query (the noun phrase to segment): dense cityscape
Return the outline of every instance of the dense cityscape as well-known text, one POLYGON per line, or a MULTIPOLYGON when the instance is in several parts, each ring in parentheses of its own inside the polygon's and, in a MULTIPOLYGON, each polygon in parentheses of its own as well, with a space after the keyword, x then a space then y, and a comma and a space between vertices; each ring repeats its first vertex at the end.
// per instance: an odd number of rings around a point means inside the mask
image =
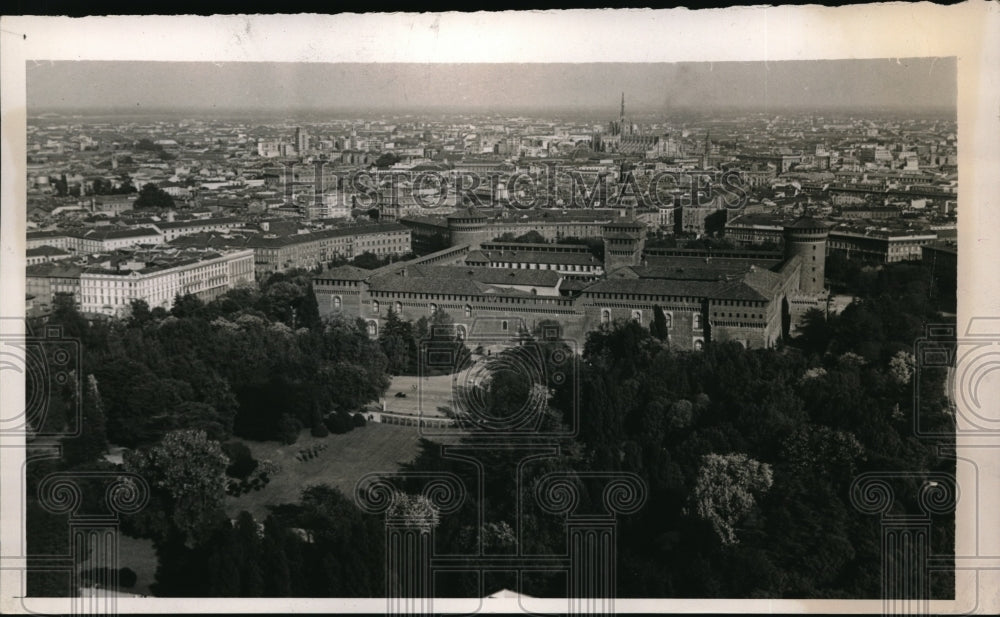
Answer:
MULTIPOLYGON (((69 292, 83 312, 121 315, 135 299, 169 310, 175 296, 193 293, 207 301, 239 284, 292 268, 315 270, 368 254, 380 259, 410 257, 468 243, 474 254, 449 256, 450 263, 485 264, 516 247, 493 243, 505 235, 518 238, 533 230, 557 246, 563 239, 602 239, 603 225, 626 218, 639 223, 635 251, 645 263, 691 244, 707 248, 780 247, 784 224, 807 214, 830 223, 829 253, 876 263, 954 258, 957 184, 955 125, 947 120, 748 115, 730 119, 639 125, 627 119, 623 93, 619 119, 604 124, 523 118, 461 117, 447 120, 400 117, 298 125, 195 120, 108 122, 46 114, 29 124, 28 306, 31 311, 51 310, 54 293, 69 292), (460 215, 471 211, 483 228, 475 233, 463 228, 460 215), (120 286, 133 271, 131 286, 120 286)), ((573 284, 556 295, 572 296, 603 271, 595 256, 595 268, 581 277, 588 250, 550 252, 546 263, 573 284)), ((522 254, 518 263, 532 262, 539 255, 522 254)))
MULTIPOLYGON (((550 115, 482 113, 234 114, 39 112, 28 118, 26 311, 33 326, 53 326, 81 347, 80 363, 30 430, 29 450, 60 444, 60 454, 28 465, 28 539, 39 555, 66 550, 65 520, 44 502, 47 473, 87 470, 144 484, 149 504, 123 518, 119 568, 95 567, 94 552, 85 552, 69 578, 39 570, 28 579, 31 595, 67 595, 105 587, 127 596, 480 597, 505 589, 540 597, 581 595, 572 578, 539 556, 562 554, 566 533, 556 507, 530 503, 554 473, 576 477, 581 511, 608 506, 596 479, 609 472, 634 482, 643 505, 617 514, 617 594, 623 597, 875 598, 880 592, 879 521, 855 507, 853 480, 869 470, 899 469, 950 478, 955 464, 934 442, 914 438, 914 421, 945 436, 955 419, 944 386, 948 370, 919 367, 912 350, 929 325, 955 321, 958 183, 955 114, 828 110, 632 113, 627 92, 611 93, 606 110, 550 115), (386 514, 427 535, 442 565, 428 588, 416 586, 386 564, 386 514), (433 472, 457 479, 481 498, 447 506, 420 492, 419 479, 433 472), (368 475, 378 471, 393 479, 392 506, 378 513, 368 475), (485 433, 507 438, 502 446, 482 446, 485 433), (496 366, 532 367, 525 376, 496 366), (77 416, 75 437, 60 438, 77 416)), ((944 556, 953 551, 952 511, 934 511, 930 550, 944 556)), ((940 576, 918 592, 950 598, 953 581, 940 576)), ((915 501, 897 504, 900 515, 919 508, 915 501)))

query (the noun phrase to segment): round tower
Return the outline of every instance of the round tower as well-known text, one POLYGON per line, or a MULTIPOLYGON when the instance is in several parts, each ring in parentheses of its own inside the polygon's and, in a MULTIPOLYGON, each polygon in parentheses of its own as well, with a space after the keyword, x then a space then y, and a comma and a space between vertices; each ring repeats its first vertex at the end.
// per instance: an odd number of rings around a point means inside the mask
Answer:
POLYGON ((447 224, 449 232, 450 242, 452 246, 468 244, 474 249, 478 248, 481 242, 491 239, 484 236, 488 235, 488 224, 489 220, 487 216, 470 207, 451 214, 447 218, 447 224))
POLYGON ((829 226, 822 221, 809 217, 802 217, 784 227, 785 259, 790 259, 794 256, 799 256, 803 262, 800 272, 799 292, 809 294, 820 294, 824 289, 826 244, 829 232, 829 226))

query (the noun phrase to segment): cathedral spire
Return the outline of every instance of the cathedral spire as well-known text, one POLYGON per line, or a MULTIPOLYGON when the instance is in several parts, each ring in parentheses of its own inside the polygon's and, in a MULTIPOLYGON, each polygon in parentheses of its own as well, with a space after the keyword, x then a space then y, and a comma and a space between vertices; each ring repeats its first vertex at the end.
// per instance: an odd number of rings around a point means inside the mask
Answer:
POLYGON ((703 169, 709 169, 710 163, 709 158, 711 151, 711 146, 710 129, 708 129, 706 133, 702 166, 703 169))
POLYGON ((625 95, 623 91, 621 94, 620 118, 622 124, 624 124, 625 112, 625 95))

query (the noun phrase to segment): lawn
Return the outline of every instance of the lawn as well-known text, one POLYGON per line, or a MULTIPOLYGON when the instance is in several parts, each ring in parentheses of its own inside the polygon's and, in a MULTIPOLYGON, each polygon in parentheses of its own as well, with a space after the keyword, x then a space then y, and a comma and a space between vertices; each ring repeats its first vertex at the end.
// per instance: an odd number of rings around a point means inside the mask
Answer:
POLYGON ((377 471, 395 471, 403 464, 412 460, 418 452, 420 432, 414 427, 408 427, 370 423, 348 433, 320 438, 312 437, 308 430, 301 433, 296 443, 289 445, 272 442, 245 441, 256 459, 268 459, 280 465, 281 470, 263 490, 249 492, 238 497, 227 496, 225 502, 226 511, 234 519, 240 511, 247 510, 259 521, 263 521, 269 512, 267 506, 297 502, 304 488, 313 484, 328 484, 341 490, 345 495, 352 497, 356 482, 367 473, 377 471), (326 444, 326 448, 310 461, 300 461, 295 458, 297 453, 316 444, 326 444))
POLYGON ((470 380, 480 377, 479 364, 454 375, 418 376, 394 376, 383 398, 387 411, 396 413, 427 416, 443 416, 438 407, 448 407, 454 409, 453 390, 456 386, 461 387, 470 386, 470 380), (397 393, 405 394, 405 397, 397 397, 397 393))
POLYGON ((407 414, 429 416, 438 416, 442 415, 437 408, 443 406, 449 407, 453 406, 452 395, 453 375, 442 375, 429 377, 403 376, 394 376, 392 381, 384 396, 386 411, 407 414), (406 398, 396 397, 397 393, 404 393, 406 398))
MULTIPOLYGON (((158 564, 158 558, 152 540, 133 538, 125 535, 119 531, 117 535, 118 549, 117 568, 127 567, 133 570, 137 576, 136 583, 132 588, 121 587, 120 591, 128 593, 151 596, 149 585, 155 582, 155 575, 158 564)), ((79 567, 81 571, 92 567, 91 559, 81 562, 79 567)))

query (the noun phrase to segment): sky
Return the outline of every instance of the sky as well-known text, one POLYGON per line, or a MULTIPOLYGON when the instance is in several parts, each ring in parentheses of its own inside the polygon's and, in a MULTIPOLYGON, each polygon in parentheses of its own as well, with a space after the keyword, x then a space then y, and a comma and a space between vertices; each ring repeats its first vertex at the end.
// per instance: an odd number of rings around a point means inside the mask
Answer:
POLYGON ((382 110, 463 109, 481 111, 516 109, 617 109, 621 92, 625 92, 630 112, 660 112, 671 109, 742 108, 752 109, 785 108, 840 109, 893 108, 918 110, 955 109, 957 92, 957 68, 955 58, 901 59, 699 63, 478 64, 353 64, 83 61, 29 62, 27 69, 27 98, 30 111, 65 109, 198 109, 279 111, 285 109, 310 110, 361 109, 382 110))

